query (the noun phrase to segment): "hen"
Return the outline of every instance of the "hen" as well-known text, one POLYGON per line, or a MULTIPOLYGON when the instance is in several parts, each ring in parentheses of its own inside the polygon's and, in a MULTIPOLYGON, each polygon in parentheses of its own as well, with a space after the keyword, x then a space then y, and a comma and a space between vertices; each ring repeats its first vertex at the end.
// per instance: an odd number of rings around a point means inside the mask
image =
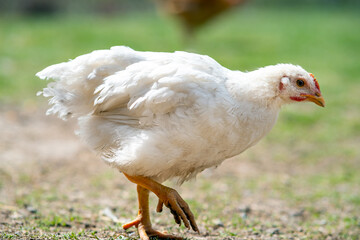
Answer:
POLYGON ((176 17, 180 20, 184 27, 185 32, 188 37, 192 37, 194 31, 202 26, 215 17, 228 10, 239 5, 243 4, 246 0, 157 0, 158 4, 168 13, 176 17))
POLYGON ((282 105, 293 102, 310 101, 324 108, 324 101, 316 78, 299 66, 284 64, 269 66, 250 72, 231 71, 223 67, 210 57, 186 52, 164 53, 135 51, 127 47, 121 46, 105 50, 100 50, 78 57, 71 61, 51 66, 36 74, 39 78, 55 80, 39 93, 46 97, 52 97, 49 101, 52 106, 46 114, 56 114, 63 119, 74 117, 78 119, 79 126, 78 135, 93 149, 100 153, 105 161, 123 173, 129 180, 137 185, 139 205, 139 213, 135 220, 123 226, 124 230, 135 225, 142 240, 153 237, 182 239, 154 230, 151 226, 148 203, 149 191, 155 193, 159 199, 157 211, 161 212, 164 205, 169 208, 178 224, 182 221, 187 228, 199 231, 193 215, 186 203, 175 190, 160 184, 165 180, 176 177, 182 183, 207 168, 219 165, 226 159, 239 154, 255 144, 269 132, 275 123, 282 105))

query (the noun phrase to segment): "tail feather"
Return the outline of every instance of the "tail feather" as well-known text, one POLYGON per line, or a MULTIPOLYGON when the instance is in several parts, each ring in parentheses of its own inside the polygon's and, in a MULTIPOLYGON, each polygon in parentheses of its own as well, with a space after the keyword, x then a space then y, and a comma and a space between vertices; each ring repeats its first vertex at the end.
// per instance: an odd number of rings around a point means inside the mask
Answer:
POLYGON ((80 56, 70 61, 53 65, 48 67, 36 74, 36 76, 42 79, 52 79, 55 81, 48 84, 49 85, 37 94, 52 98, 48 101, 52 106, 47 112, 47 114, 57 114, 61 119, 66 119, 72 116, 77 116, 85 115, 93 111, 94 100, 96 97, 95 89, 103 83, 104 79, 118 71, 124 70, 128 66, 143 59, 137 52, 127 47, 120 47, 114 47, 109 50, 98 50, 91 53, 80 56))

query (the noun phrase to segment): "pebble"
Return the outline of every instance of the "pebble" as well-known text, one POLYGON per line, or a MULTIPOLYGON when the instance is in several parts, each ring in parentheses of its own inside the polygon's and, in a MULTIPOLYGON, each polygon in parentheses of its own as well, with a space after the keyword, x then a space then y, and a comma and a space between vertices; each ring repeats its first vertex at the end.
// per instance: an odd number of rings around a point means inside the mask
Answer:
POLYGON ((327 224, 327 220, 323 219, 319 221, 318 224, 322 226, 327 224))
POLYGON ((20 219, 24 217, 24 216, 20 214, 20 213, 15 211, 15 212, 12 213, 9 217, 14 220, 20 219))
POLYGON ((292 214, 293 217, 303 217, 305 212, 305 209, 301 209, 297 211, 292 214))
POLYGON ((86 222, 84 226, 86 229, 90 228, 94 228, 97 226, 95 224, 87 223, 86 222))
POLYGON ((107 217, 111 219, 112 221, 117 223, 120 222, 118 218, 113 214, 112 210, 108 207, 107 207, 101 211, 102 215, 107 217))
POLYGON ((248 206, 247 206, 243 208, 239 208, 239 210, 242 214, 241 213, 241 218, 245 220, 246 219, 247 219, 249 213, 250 215, 251 210, 252 209, 248 206))
POLYGON ((215 230, 219 228, 223 228, 224 227, 224 223, 219 219, 214 219, 213 222, 214 225, 213 228, 215 230))
POLYGON ((243 207, 239 208, 239 211, 244 213, 249 214, 251 212, 251 208, 248 206, 243 207))
POLYGON ((38 212, 37 209, 36 209, 33 207, 29 205, 27 207, 26 205, 26 210, 32 214, 36 214, 38 212))
POLYGON ((279 228, 271 228, 266 231, 266 232, 271 235, 279 235, 280 233, 280 232, 279 228))

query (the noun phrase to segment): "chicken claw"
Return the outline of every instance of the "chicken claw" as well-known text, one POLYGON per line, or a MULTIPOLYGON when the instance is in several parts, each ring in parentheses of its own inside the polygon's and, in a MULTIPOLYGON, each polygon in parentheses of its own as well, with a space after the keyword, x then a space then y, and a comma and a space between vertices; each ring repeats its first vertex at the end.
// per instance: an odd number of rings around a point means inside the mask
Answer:
MULTIPOLYGON (((123 225, 123 229, 126 230, 131 227, 135 226, 138 230, 139 236, 141 240, 149 240, 151 236, 152 237, 157 237, 157 239, 172 239, 179 240, 184 238, 180 237, 179 237, 158 231, 153 229, 152 226, 150 219, 149 208, 149 190, 139 185, 137 185, 137 189, 139 205, 139 210, 138 215, 136 219, 130 222, 123 225)), ((180 220, 179 218, 179 223, 181 223, 180 220)))
MULTIPOLYGON (((141 208, 146 208, 146 217, 149 218, 148 209, 148 195, 143 201, 144 189, 151 191, 158 196, 159 200, 157 207, 157 212, 162 212, 164 205, 169 208, 177 224, 181 225, 182 220, 184 224, 190 231, 191 227, 196 232, 200 233, 198 227, 196 223, 195 218, 188 205, 181 197, 176 190, 165 186, 153 180, 146 177, 138 176, 131 176, 125 173, 122 173, 132 182, 138 184, 138 196, 140 209, 139 210, 139 216, 142 212, 141 208)), ((139 226, 139 217, 132 222, 123 226, 124 227, 139 226)), ((150 219, 148 219, 146 227, 150 226, 150 219)))
POLYGON ((149 240, 151 236, 152 237, 156 237, 158 239, 168 239, 181 240, 184 238, 176 236, 160 232, 151 228, 149 228, 144 225, 140 223, 138 226, 138 230, 139 236, 141 240, 149 240))
POLYGON ((166 188, 159 197, 159 201, 157 207, 157 212, 161 212, 164 205, 169 208, 174 217, 176 223, 180 225, 181 225, 181 220, 182 220, 185 226, 190 230, 191 228, 195 231, 199 233, 199 229, 198 228, 193 214, 190 209, 188 205, 182 198, 178 193, 177 191, 171 188, 165 187, 166 188))

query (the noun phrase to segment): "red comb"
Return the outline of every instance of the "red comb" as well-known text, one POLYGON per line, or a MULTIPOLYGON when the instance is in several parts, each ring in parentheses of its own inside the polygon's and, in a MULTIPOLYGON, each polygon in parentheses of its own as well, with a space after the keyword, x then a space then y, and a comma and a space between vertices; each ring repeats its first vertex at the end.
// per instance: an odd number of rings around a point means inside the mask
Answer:
POLYGON ((311 72, 310 75, 314 80, 315 85, 318 91, 319 90, 320 92, 320 87, 318 82, 315 77, 311 72))

